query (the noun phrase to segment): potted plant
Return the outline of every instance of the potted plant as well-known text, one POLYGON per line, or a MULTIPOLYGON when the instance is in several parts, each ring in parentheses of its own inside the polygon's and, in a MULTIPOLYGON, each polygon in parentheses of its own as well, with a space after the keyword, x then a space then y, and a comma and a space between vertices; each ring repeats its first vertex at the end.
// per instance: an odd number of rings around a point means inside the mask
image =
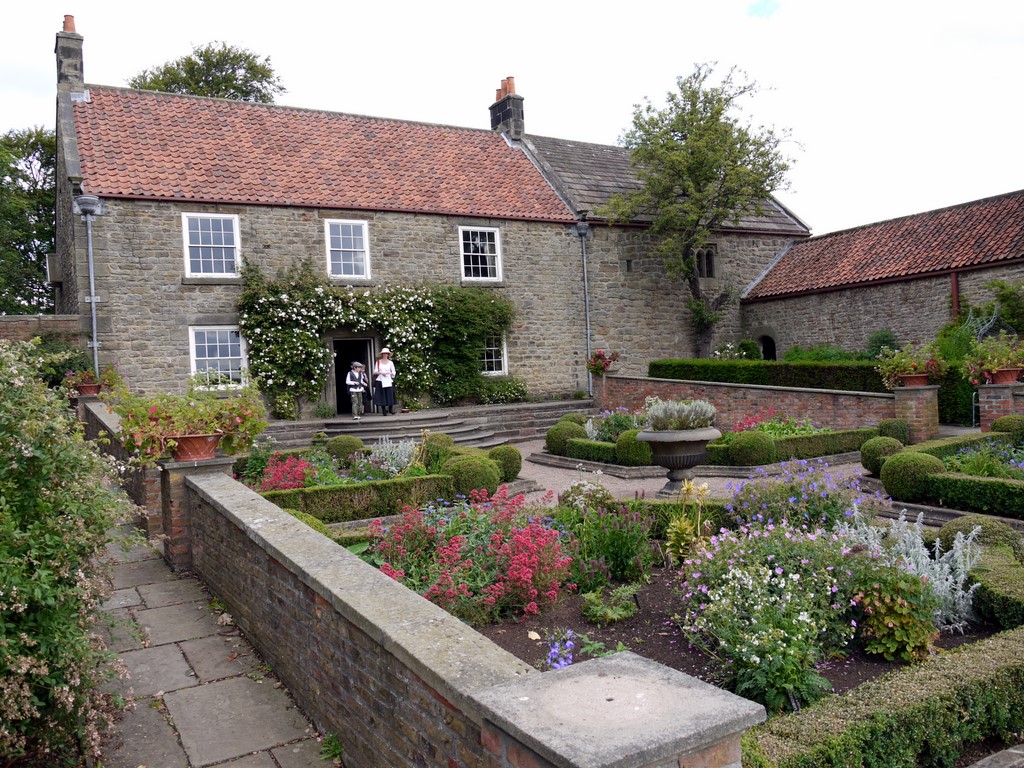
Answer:
POLYGON ((692 469, 706 459, 708 442, 721 437, 721 432, 714 427, 716 411, 713 405, 703 400, 664 401, 654 398, 648 400, 646 409, 647 421, 645 429, 636 435, 636 439, 650 444, 654 463, 667 469, 668 482, 658 493, 658 497, 674 497, 680 493, 683 481, 692 479, 692 469))
POLYGON ((598 348, 587 361, 587 368, 590 373, 595 376, 603 376, 609 370, 613 363, 619 360, 620 356, 618 352, 607 353, 598 348))
POLYGON ((923 346, 910 344, 898 349, 883 346, 877 358, 880 362, 876 367, 888 389, 894 389, 898 387, 926 386, 929 382, 945 373, 949 367, 934 344, 923 346))
POLYGON ((1001 331, 996 335, 986 337, 975 343, 963 361, 963 367, 969 381, 974 385, 985 384, 1012 384, 1016 382, 1024 365, 1024 346, 1016 335, 1001 331))
POLYGON ((98 378, 92 369, 82 369, 69 371, 65 374, 64 385, 69 391, 73 390, 80 396, 95 396, 104 388, 110 389, 119 386, 122 380, 117 370, 112 366, 106 366, 101 371, 98 378))
POLYGON ((205 387, 194 380, 187 393, 138 396, 121 387, 105 399, 120 419, 120 429, 123 445, 135 451, 137 464, 150 465, 170 453, 175 460, 184 461, 212 458, 217 447, 230 454, 247 449, 266 426, 266 409, 256 389, 250 386, 235 390, 205 387))

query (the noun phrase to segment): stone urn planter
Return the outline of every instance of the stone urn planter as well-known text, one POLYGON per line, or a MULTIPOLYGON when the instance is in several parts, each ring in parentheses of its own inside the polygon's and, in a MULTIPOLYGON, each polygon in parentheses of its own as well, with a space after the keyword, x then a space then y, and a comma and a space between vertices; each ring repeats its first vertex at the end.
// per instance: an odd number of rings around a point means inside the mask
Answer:
POLYGON ((692 479, 693 468, 703 463, 707 456, 706 445, 711 441, 721 437, 722 432, 712 427, 705 428, 661 431, 645 430, 638 433, 635 439, 651 444, 653 463, 668 469, 666 485, 656 495, 662 498, 679 496, 683 480, 692 479))

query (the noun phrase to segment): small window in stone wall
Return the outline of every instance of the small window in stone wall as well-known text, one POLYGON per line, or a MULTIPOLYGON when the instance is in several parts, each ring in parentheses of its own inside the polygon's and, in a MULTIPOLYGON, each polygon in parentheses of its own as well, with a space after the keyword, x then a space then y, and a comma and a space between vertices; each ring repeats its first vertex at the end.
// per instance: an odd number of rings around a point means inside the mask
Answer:
POLYGON ((507 348, 504 338, 499 335, 489 337, 486 341, 481 358, 481 370, 484 375, 491 376, 507 375, 507 348))
POLYGON ((247 358, 244 339, 237 327, 226 326, 190 327, 191 371, 193 375, 201 375, 209 378, 210 385, 216 387, 230 387, 241 386, 245 384, 247 358))
POLYGON ((708 244, 694 250, 698 278, 716 278, 716 266, 717 246, 713 244, 708 244))
POLYGON ((325 224, 325 234, 327 246, 327 254, 328 272, 331 277, 366 279, 370 278, 370 259, 367 222, 357 221, 327 220, 325 224))
POLYGON ((238 275, 239 253, 239 216, 230 214, 182 213, 182 222, 186 276, 191 277, 215 277, 234 276, 238 275))
POLYGON ((459 232, 463 279, 477 281, 500 281, 502 277, 502 267, 500 234, 498 229, 491 229, 459 227, 459 232))

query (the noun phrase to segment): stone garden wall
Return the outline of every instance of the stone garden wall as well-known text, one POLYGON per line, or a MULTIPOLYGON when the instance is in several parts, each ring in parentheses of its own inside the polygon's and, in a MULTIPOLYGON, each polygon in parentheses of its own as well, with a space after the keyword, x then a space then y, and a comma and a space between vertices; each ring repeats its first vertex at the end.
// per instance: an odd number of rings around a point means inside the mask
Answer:
POLYGON ((739 768, 741 732, 765 719, 763 707, 630 653, 578 663, 560 671, 539 673, 478 633, 222 473, 189 475, 183 484, 187 499, 179 508, 189 512, 193 568, 230 613, 317 727, 340 737, 347 767, 527 768, 631 766, 635 768, 739 768))

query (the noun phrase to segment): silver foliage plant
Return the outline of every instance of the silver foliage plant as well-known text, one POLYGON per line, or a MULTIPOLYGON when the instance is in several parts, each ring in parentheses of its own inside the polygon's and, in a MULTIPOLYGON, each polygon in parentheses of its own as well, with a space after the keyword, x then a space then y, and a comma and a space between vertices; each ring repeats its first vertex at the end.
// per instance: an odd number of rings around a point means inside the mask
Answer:
POLYGON ((973 609, 973 596, 979 584, 968 585, 970 571, 976 566, 981 554, 980 547, 976 541, 981 529, 977 526, 968 536, 958 531, 950 550, 944 552, 940 540, 935 542, 933 554, 929 552, 923 537, 923 514, 919 514, 915 523, 909 523, 905 517, 905 511, 885 529, 873 525, 856 510, 852 522, 841 525, 838 533, 854 543, 863 545, 872 554, 888 565, 899 566, 921 577, 941 600, 934 619, 937 627, 944 631, 963 631, 966 626, 977 618, 973 609))
POLYGON ((407 439, 396 442, 391 441, 388 436, 384 435, 379 442, 371 447, 370 460, 378 463, 393 477, 398 475, 407 468, 412 461, 417 447, 415 441, 407 439))
POLYGON ((585 431, 589 440, 597 440, 599 432, 597 425, 596 426, 592 417, 585 422, 584 427, 585 431))
POLYGON ((716 408, 705 400, 670 400, 666 401, 651 398, 647 402, 647 418, 648 428, 655 431, 699 429, 713 426, 716 418, 716 408))

